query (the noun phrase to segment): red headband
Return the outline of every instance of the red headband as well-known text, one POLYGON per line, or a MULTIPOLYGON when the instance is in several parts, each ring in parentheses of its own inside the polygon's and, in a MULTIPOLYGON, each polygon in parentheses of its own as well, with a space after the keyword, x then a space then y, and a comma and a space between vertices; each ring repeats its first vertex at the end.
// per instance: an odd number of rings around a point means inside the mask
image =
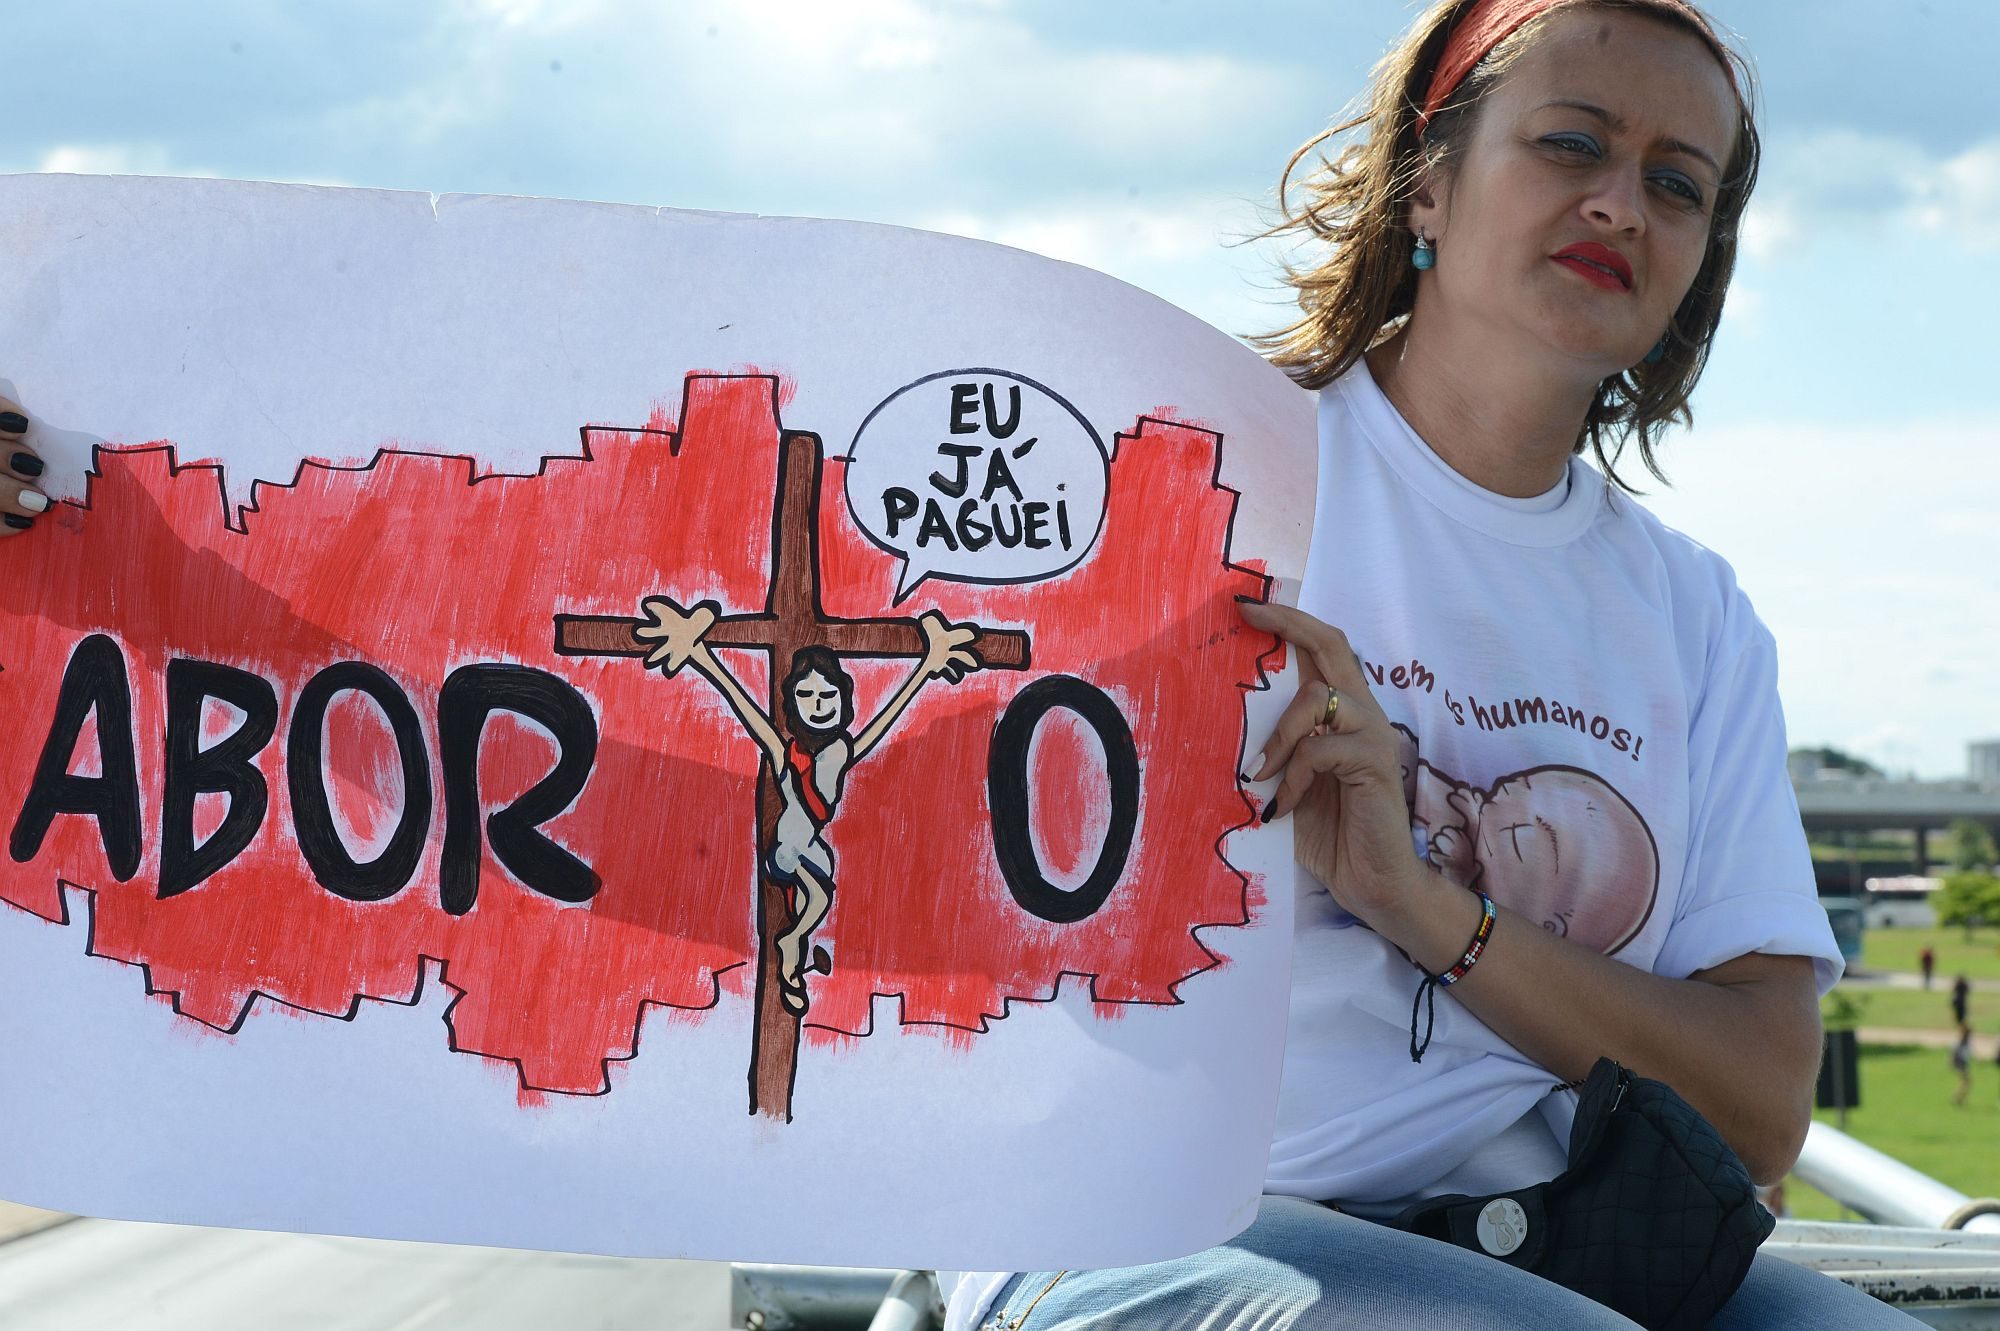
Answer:
MULTIPOLYGON (((1530 21, 1569 0, 1478 0, 1455 26, 1438 61, 1417 122, 1419 136, 1468 75, 1499 44, 1530 21)), ((1695 27, 1722 63, 1734 87, 1735 76, 1724 47, 1703 18, 1682 0, 1656 0, 1657 7, 1676 11, 1695 27)))

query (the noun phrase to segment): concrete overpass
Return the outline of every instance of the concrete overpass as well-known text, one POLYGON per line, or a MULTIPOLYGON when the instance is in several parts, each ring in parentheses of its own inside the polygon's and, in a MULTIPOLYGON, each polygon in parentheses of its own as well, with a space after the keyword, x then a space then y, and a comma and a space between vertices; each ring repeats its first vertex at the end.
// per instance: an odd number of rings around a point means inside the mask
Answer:
POLYGON ((1930 832, 1941 832, 1960 819, 1979 822, 2000 841, 2000 786, 1976 784, 1970 781, 1895 781, 1876 779, 1819 779, 1794 782, 1802 821, 1809 836, 1846 832, 1911 831, 1915 837, 1915 865, 1925 865, 1930 832))

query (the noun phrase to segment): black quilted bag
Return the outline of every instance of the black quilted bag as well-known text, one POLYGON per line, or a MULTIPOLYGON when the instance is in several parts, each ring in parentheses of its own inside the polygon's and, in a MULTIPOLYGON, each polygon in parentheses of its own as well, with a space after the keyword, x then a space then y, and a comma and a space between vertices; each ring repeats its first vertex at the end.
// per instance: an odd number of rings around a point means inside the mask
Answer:
POLYGON ((1478 1198, 1448 1194, 1407 1207, 1392 1223, 1401 1228, 1488 1254, 1589 1297, 1654 1331, 1699 1331, 1736 1291, 1775 1221, 1758 1202, 1746 1168, 1705 1119, 1665 1083, 1636 1076, 1610 1059, 1600 1059, 1583 1085, 1569 1145, 1569 1168, 1556 1179, 1513 1192, 1478 1198))

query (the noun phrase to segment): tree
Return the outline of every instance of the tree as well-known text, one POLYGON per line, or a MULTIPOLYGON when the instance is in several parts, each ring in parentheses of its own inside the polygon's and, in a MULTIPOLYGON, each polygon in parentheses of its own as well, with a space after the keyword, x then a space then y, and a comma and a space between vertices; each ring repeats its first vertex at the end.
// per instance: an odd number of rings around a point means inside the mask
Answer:
POLYGON ((1989 922, 2000 921, 2000 879, 1989 873, 1963 870, 1946 876, 1941 887, 1934 895, 1934 907, 1940 926, 1963 926, 1968 940, 1974 927, 1989 922))
POLYGON ((1990 869, 2000 860, 2000 849, 1996 849, 1994 837, 1985 826, 1971 819, 1961 819, 1952 823, 1946 834, 1947 857, 1954 870, 1963 871, 1990 869))
POLYGON ((1829 770, 1849 772, 1861 777, 1880 777, 1884 775, 1881 768, 1866 759, 1831 746, 1803 746, 1789 750, 1792 757, 1809 755, 1815 758, 1822 767, 1829 770))

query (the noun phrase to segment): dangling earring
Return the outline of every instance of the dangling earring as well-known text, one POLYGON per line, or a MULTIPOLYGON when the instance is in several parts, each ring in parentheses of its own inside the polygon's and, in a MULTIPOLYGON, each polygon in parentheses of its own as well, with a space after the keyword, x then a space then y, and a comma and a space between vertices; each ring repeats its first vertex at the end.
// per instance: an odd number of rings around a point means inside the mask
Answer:
POLYGON ((1645 355, 1644 362, 1649 365, 1657 365, 1665 359, 1672 336, 1671 328, 1645 355))
POLYGON ((1420 271, 1427 271, 1434 267, 1436 260, 1434 244, 1423 232, 1419 231, 1411 259, 1411 266, 1420 271))

